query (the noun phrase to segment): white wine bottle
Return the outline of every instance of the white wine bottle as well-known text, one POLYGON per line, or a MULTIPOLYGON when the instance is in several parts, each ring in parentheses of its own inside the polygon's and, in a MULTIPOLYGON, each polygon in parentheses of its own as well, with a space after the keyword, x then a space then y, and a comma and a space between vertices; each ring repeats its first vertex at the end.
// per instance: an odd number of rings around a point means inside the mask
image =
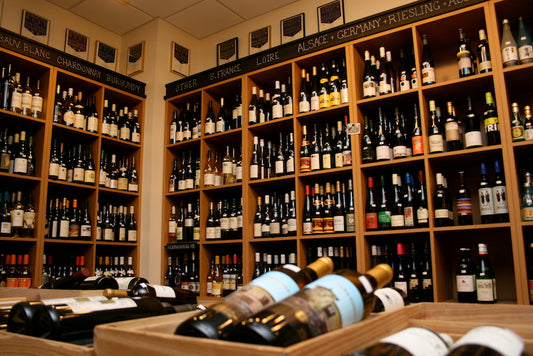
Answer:
POLYGON ((426 355, 439 356, 447 355, 449 348, 453 343, 452 339, 449 335, 435 332, 427 328, 411 327, 386 337, 382 339, 377 343, 363 350, 351 354, 351 356, 363 356, 361 355, 372 356, 384 355, 391 356, 422 356, 426 355))
POLYGON ((373 292, 391 281, 393 274, 392 268, 386 264, 379 264, 365 274, 361 274, 353 270, 342 270, 330 275, 321 278, 307 285, 299 292, 250 317, 234 328, 226 339, 233 341, 284 347, 291 345, 352 324, 361 320, 371 312, 374 306, 375 300, 373 292))
POLYGON ((219 339, 226 336, 235 326, 252 315, 268 307, 297 292, 307 284, 332 272, 334 264, 330 257, 322 257, 302 269, 294 265, 285 265, 273 271, 268 272, 255 279, 248 285, 226 297, 225 301, 212 306, 205 311, 183 322, 176 330, 175 334, 181 335, 219 339))
POLYGON ((471 330, 467 333, 454 344, 448 354, 450 356, 482 355, 489 356, 517 356, 526 354, 524 340, 514 332, 508 329, 495 326, 482 326, 471 330))

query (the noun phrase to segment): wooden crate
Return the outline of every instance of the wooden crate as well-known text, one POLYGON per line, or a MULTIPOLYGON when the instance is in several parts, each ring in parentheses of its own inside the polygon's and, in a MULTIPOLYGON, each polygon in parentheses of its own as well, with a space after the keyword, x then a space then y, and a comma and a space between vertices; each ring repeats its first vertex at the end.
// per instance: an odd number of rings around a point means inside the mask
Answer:
POLYGON ((151 356, 187 354, 211 356, 217 354, 226 354, 231 351, 232 356, 246 356, 254 354, 263 356, 284 355, 290 356, 301 355, 309 356, 318 355, 344 355, 368 346, 386 336, 411 326, 428 327, 436 331, 448 333, 455 340, 471 329, 484 325, 494 325, 506 327, 516 332, 524 338, 529 353, 533 353, 533 307, 513 305, 489 305, 446 303, 419 303, 396 311, 375 315, 357 324, 284 348, 187 337, 174 335, 177 325, 195 313, 191 312, 108 324, 95 327, 95 351, 97 355, 130 354, 147 354, 151 356))

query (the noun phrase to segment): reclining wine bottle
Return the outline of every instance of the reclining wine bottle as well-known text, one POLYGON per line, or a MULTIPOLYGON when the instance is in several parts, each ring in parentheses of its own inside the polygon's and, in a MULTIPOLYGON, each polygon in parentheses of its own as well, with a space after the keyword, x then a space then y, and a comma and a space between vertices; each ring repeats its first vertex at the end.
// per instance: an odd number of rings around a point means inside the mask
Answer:
POLYGON ((82 297, 64 298, 46 299, 39 301, 20 302, 13 305, 8 316, 7 327, 7 331, 27 335, 34 335, 33 326, 33 318, 37 310, 43 309, 46 305, 62 305, 66 303, 74 303, 93 302, 103 300, 107 300, 107 298, 103 296, 92 296, 90 297, 82 297))
POLYGON ((475 355, 498 356, 504 355, 507 356, 517 356, 526 355, 525 343, 521 336, 509 329, 496 326, 481 326, 471 330, 456 342, 451 348, 447 356, 462 356, 475 355))
POLYGON ((376 298, 374 307, 372 311, 373 313, 377 313, 381 312, 390 311, 402 308, 410 303, 405 292, 399 288, 393 287, 387 287, 385 288, 380 288, 373 292, 376 298))
POLYGON ((360 321, 372 311, 375 302, 374 291, 390 282, 393 276, 392 268, 386 264, 379 264, 365 274, 361 274, 353 270, 342 270, 330 275, 325 276, 305 286, 302 290, 248 318, 239 325, 234 327, 225 339, 233 341, 285 347, 296 343, 360 321))
POLYGON ((147 295, 148 296, 154 297, 161 301, 174 305, 185 304, 197 304, 197 297, 195 293, 189 290, 185 290, 168 286, 156 285, 145 283, 140 283, 127 290, 104 289, 104 295, 108 297, 138 297, 147 295))
POLYGON ((90 273, 87 268, 82 268, 72 274, 56 279, 51 279, 45 283, 40 286, 41 289, 75 289, 77 284, 84 280, 88 277, 90 273))
POLYGON ((293 265, 285 265, 273 271, 268 272, 252 281, 241 289, 227 296, 224 301, 210 307, 202 313, 196 315, 179 325, 175 333, 181 335, 219 339, 225 336, 233 327, 252 315, 269 306, 297 292, 307 284, 333 271, 333 261, 328 257, 322 257, 302 269, 293 265))
MULTIPOLYGON (((97 325, 112 322, 142 318, 174 313, 178 311, 184 311, 182 306, 175 307, 148 296, 129 298, 115 298, 97 301, 90 303, 68 303, 45 307, 36 311, 33 320, 34 336, 51 339, 71 342, 82 343, 86 340, 90 340, 93 336, 93 328, 97 325)), ((194 310, 195 305, 190 305, 189 310, 194 310)))
POLYGON ((350 356, 422 356, 426 355, 439 356, 443 356, 447 355, 449 348, 453 343, 453 339, 448 334, 437 333, 430 329, 417 327, 410 327, 382 339, 375 344, 367 348, 351 354, 350 356))

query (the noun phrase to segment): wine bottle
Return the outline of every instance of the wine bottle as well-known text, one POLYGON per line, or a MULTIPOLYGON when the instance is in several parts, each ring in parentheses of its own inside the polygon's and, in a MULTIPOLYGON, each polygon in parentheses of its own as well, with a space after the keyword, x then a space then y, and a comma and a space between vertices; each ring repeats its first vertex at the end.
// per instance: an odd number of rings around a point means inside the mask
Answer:
POLYGON ((445 123, 445 134, 447 146, 448 151, 453 151, 462 149, 461 138, 460 132, 459 123, 455 116, 454 112, 453 103, 449 101, 447 104, 447 110, 448 112, 445 123))
POLYGON ((481 173, 481 179, 478 188, 479 204, 480 208, 481 222, 485 224, 494 222, 494 213, 495 215, 494 204, 493 191, 491 183, 489 182, 488 171, 487 167, 485 163, 481 163, 480 167, 481 173))
POLYGON ((476 302, 476 284, 475 280, 476 276, 476 269, 471 259, 471 252, 470 248, 460 248, 460 259, 456 267, 456 277, 457 299, 459 303, 472 303, 476 302))
POLYGON ((484 29, 480 29, 478 33, 479 33, 479 43, 477 48, 477 52, 479 73, 484 73, 492 71, 492 65, 489 47, 487 41, 486 33, 484 29))
POLYGON ((451 346, 448 356, 484 355, 522 355, 526 353, 524 340, 512 330, 496 326, 479 326, 469 331, 451 346))
POLYGON ((215 132, 218 133, 223 132, 227 130, 226 125, 227 120, 228 122, 226 115, 226 110, 224 106, 224 99, 222 96, 220 99, 220 107, 217 117, 216 115, 215 128, 215 132))
POLYGON ((494 204, 494 222, 509 222, 509 213, 507 199, 507 194, 504 175, 502 171, 502 168, 499 160, 495 160, 494 165, 495 177, 493 187, 492 185, 494 204))
POLYGON ((387 137, 386 124, 386 118, 382 115, 382 111, 381 107, 378 107, 378 129, 377 140, 375 144, 376 154, 376 161, 392 160, 392 154, 390 145, 389 141, 387 137))
POLYGON ((465 186, 464 181, 464 171, 458 171, 460 183, 456 193, 456 203, 457 219, 458 225, 469 225, 473 224, 472 211, 472 203, 471 199, 470 190, 465 186))
POLYGON ((422 75, 422 85, 427 85, 436 83, 435 68, 428 43, 428 38, 426 34, 422 35, 423 44, 421 69, 422 75))
POLYGON ((406 228, 415 228, 415 196, 414 181, 412 176, 408 171, 405 175, 405 187, 403 195, 403 212, 404 224, 406 228))
POLYGON ((487 245, 483 243, 479 243, 478 246, 479 257, 478 262, 476 269, 476 289, 477 301, 480 303, 494 303, 497 301, 496 286, 496 281, 494 271, 488 258, 487 245))
POLYGON ((388 199, 387 191, 387 187, 385 184, 385 179, 384 175, 380 175, 380 202, 378 206, 378 211, 377 215, 378 221, 378 229, 382 230, 391 229, 391 214, 390 203, 388 199))
POLYGON ((502 22, 502 33, 500 49, 501 49, 502 58, 503 66, 508 67, 513 66, 519 64, 519 58, 518 53, 517 44, 511 32, 511 31, 508 19, 504 19, 502 22))
POLYGON ((533 49, 532 40, 527 30, 524 21, 521 15, 518 20, 519 20, 518 26, 517 41, 516 46, 517 44, 519 63, 522 64, 533 62, 533 49))
POLYGON ((105 289, 118 289, 118 283, 113 277, 109 276, 92 276, 86 278, 77 285, 78 290, 79 289, 101 290, 105 289))
POLYGON ((403 208, 403 197, 401 193, 401 188, 400 176, 394 172, 392 175, 392 192, 391 213, 391 229, 401 229, 405 227, 405 224, 403 208))
POLYGON ((161 302, 164 302, 172 305, 187 304, 197 304, 197 299, 196 294, 192 291, 170 286, 150 284, 143 278, 144 281, 137 280, 135 284, 130 289, 105 289, 103 293, 107 298, 118 297, 138 297, 149 296, 157 299, 161 302))
POLYGON ((472 102, 469 95, 467 98, 467 110, 465 113, 464 121, 465 125, 465 132, 464 136, 465 148, 474 148, 483 146, 482 138, 482 134, 480 128, 480 122, 479 118, 476 114, 473 109, 472 102))
MULTIPOLYGON (((532 176, 530 172, 525 172, 524 175, 523 187, 521 197, 521 221, 533 221, 533 193, 532 176)), ((533 263, 529 263, 533 265, 533 264, 533 263)))
POLYGON ((302 129, 302 138, 300 150, 300 172, 302 173, 311 171, 311 152, 310 142, 308 141, 307 132, 307 126, 303 124, 302 129))
POLYGON ((333 261, 326 257, 322 257, 301 270, 295 265, 285 265, 274 271, 269 272, 255 279, 248 285, 226 297, 225 301, 212 306, 203 312, 188 319, 178 326, 175 333, 181 335, 219 339, 226 336, 234 327, 247 318, 265 308, 295 293, 307 284, 333 271, 333 261), (272 283, 285 286, 283 288, 275 287, 272 283))
POLYGON ((516 103, 512 103, 512 115, 511 128, 512 140, 513 142, 517 142, 524 141, 525 139, 525 133, 524 126, 521 119, 520 114, 518 103, 514 102, 516 103))
POLYGON ((431 121, 428 134, 429 138, 429 149, 430 153, 437 153, 444 152, 444 137, 443 132, 439 124, 439 119, 437 113, 437 109, 434 100, 429 100, 429 108, 431 117, 431 121))
POLYGON ((488 145, 496 145, 501 143, 500 135, 498 114, 496 110, 494 100, 491 92, 486 92, 485 96, 486 98, 486 103, 487 107, 484 113, 484 120, 485 132, 487 137, 488 145))
POLYGON ((377 95, 378 91, 375 81, 374 75, 371 64, 370 53, 366 50, 364 53, 364 61, 365 63, 363 77, 363 97, 366 98, 374 97, 377 95))
POLYGON ((400 50, 400 59, 399 64, 398 81, 399 91, 406 91, 412 88, 410 83, 411 79, 410 70, 408 65, 407 60, 405 57, 404 50, 402 47, 400 50))
POLYGON ((374 186, 373 177, 367 177, 367 196, 365 214, 365 226, 368 231, 374 230, 378 230, 378 219, 377 200, 375 191, 374 186))
POLYGON ((304 235, 309 235, 313 233, 312 212, 313 208, 312 198, 311 194, 310 187, 311 186, 307 185, 305 187, 305 201, 303 215, 303 226, 302 230, 304 235))
POLYGON ((459 28, 458 30, 459 34, 459 38, 457 46, 456 53, 458 63, 459 75, 461 78, 475 74, 473 68, 472 58, 469 43, 463 29, 459 28))
POLYGON ((437 188, 434 195, 434 202, 435 226, 446 226, 453 225, 453 219, 449 219, 451 215, 453 218, 453 212, 452 207, 448 206, 449 200, 449 194, 444 185, 444 176, 439 171, 436 175, 436 182, 437 188))
POLYGON ((392 140, 391 144, 393 153, 393 159, 403 158, 407 157, 407 144, 401 123, 400 114, 398 109, 396 106, 394 115, 395 115, 394 123, 395 121, 395 127, 394 132, 392 136, 392 140))
POLYGON ((448 350, 453 342, 452 338, 445 334, 435 332, 430 329, 418 327, 410 327, 403 330, 383 338, 376 343, 364 349, 352 354, 351 356, 367 355, 367 356, 390 355, 401 355, 405 356, 426 355, 443 356, 448 355, 448 350))
POLYGON ((83 268, 70 275, 55 279, 50 279, 47 283, 43 283, 39 288, 44 289, 70 289, 75 288, 78 283, 82 281, 90 275, 88 268, 83 268))
POLYGON ((365 114, 364 119, 364 125, 363 134, 361 142, 362 150, 362 163, 370 163, 376 160, 376 152, 374 148, 373 135, 370 128, 369 123, 369 119, 365 114))
MULTIPOLYGON (((167 314, 174 313, 182 308, 177 309, 169 304, 163 303, 152 297, 145 296, 140 298, 117 298, 81 303, 66 302, 63 304, 59 304, 54 307, 50 306, 35 311, 34 336, 56 340, 67 341, 80 341, 89 339, 93 337, 93 330, 95 326, 104 323, 135 319, 167 314)), ((188 310, 193 310, 193 307, 189 307, 188 310)))
POLYGON ((242 323, 233 329, 226 339, 249 343, 285 347, 360 321, 370 313, 374 305, 374 291, 389 282, 392 276, 392 268, 382 263, 362 275, 352 270, 344 270, 322 278, 305 286, 303 290, 264 310, 248 318, 242 323))
POLYGON ((213 109, 213 104, 212 100, 209 100, 208 105, 208 111, 205 119, 204 130, 205 135, 214 134, 215 132, 216 127, 216 123, 215 115, 213 109))
POLYGON ((414 120, 413 118, 414 126, 412 132, 411 140, 412 150, 412 156, 424 155, 424 143, 420 119, 418 112, 418 105, 415 103, 413 106, 413 114, 414 120))

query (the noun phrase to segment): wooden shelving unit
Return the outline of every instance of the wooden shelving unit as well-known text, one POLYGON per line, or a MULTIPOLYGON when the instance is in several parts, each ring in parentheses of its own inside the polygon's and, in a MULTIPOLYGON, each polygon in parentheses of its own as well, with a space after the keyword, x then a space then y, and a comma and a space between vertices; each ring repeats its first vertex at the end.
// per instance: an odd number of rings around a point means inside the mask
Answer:
MULTIPOLYGON (((85 256, 85 265, 94 273, 96 262, 96 256, 133 256, 134 271, 139 271, 139 249, 140 233, 136 243, 105 242, 96 240, 97 220, 97 212, 99 203, 125 204, 134 206, 138 233, 141 229, 141 197, 144 119, 144 94, 138 95, 119 88, 108 82, 95 80, 89 76, 72 72, 44 61, 32 58, 32 54, 14 50, 3 44, 0 50, 0 62, 3 67, 12 64, 12 74, 19 71, 24 79, 28 74, 32 79, 33 86, 38 78, 41 84, 41 94, 44 99, 41 118, 34 118, 4 110, 0 110, 1 125, 12 130, 25 130, 32 134, 34 141, 33 150, 35 158, 35 176, 27 176, 5 173, 0 173, 0 182, 1 190, 31 190, 36 214, 35 232, 33 238, 20 238, 4 237, 0 238, 0 252, 5 253, 29 253, 32 273, 32 286, 36 287, 41 284, 43 262, 43 255, 85 256), (92 225, 92 234, 90 240, 45 239, 46 214, 49 200, 59 196, 71 195, 88 202, 89 212, 92 225), (51 146, 55 138, 68 143, 90 145, 96 172, 96 185, 90 185, 64 182, 48 179, 51 146), (84 98, 95 95, 99 121, 97 134, 52 122, 56 87, 59 83, 64 91, 69 86, 83 92, 84 98), (119 153, 123 153, 135 158, 139 179, 139 193, 126 192, 98 187, 98 172, 100 165, 100 153, 102 149, 119 153), (137 144, 110 138, 101 134, 104 98, 120 107, 128 106, 131 111, 138 110, 141 129, 141 143, 137 144)), ((6 31, 3 35, 29 44, 47 54, 49 61, 57 57, 66 57, 79 68, 83 68, 89 73, 94 72, 107 75, 112 78, 122 79, 123 83, 130 84, 144 91, 144 84, 61 52, 6 31)))
MULTIPOLYGON (((167 125, 171 122, 173 110, 189 100, 201 101, 201 119, 205 118, 209 99, 216 104, 221 96, 228 98, 230 93, 238 92, 242 95, 243 111, 243 128, 205 137, 173 145, 165 145, 165 169, 163 176, 165 190, 172 167, 172 157, 182 149, 193 147, 200 152, 202 160, 201 173, 205 165, 206 150, 213 142, 242 144, 243 180, 238 186, 243 195, 243 240, 207 242, 204 234, 209 193, 214 189, 205 187, 182 193, 201 198, 201 238, 199 242, 201 295, 205 297, 205 285, 211 257, 232 248, 243 253, 243 270, 245 283, 251 280, 255 251, 297 252, 298 265, 306 265, 307 249, 318 243, 354 246, 358 270, 363 271, 371 266, 370 246, 374 244, 417 241, 429 242, 432 264, 435 302, 447 301, 455 299, 455 271, 459 247, 470 247, 477 252, 477 242, 487 242, 498 282, 498 297, 501 302, 529 304, 524 243, 533 230, 531 224, 520 222, 521 169, 531 168, 532 142, 512 143, 510 122, 512 101, 530 105, 531 92, 528 78, 533 74, 532 63, 503 69, 500 51, 501 23, 504 17, 515 20, 525 11, 533 11, 533 5, 519 0, 490 0, 353 40, 215 83, 173 96, 167 96, 167 125), (379 106, 390 109, 405 103, 415 103, 419 106, 425 151, 423 155, 410 158, 362 164, 360 135, 352 135, 352 151, 353 163, 351 167, 302 174, 298 167, 302 125, 323 122, 334 123, 347 114, 351 123, 363 124, 364 115, 373 115, 379 106), (367 176, 418 171, 425 171, 430 222, 429 227, 386 231, 366 231, 364 222, 367 191, 366 180, 367 176), (442 108, 448 100, 456 104, 457 116, 464 114, 467 95, 471 96, 478 116, 484 111, 486 91, 494 93, 500 121, 501 144, 438 154, 429 154, 428 127, 430 120, 428 100, 436 100, 442 108), (400 49, 413 47, 417 72, 421 73, 422 34, 428 34, 436 69, 436 84, 415 88, 410 90, 368 99, 363 99, 362 84, 365 49, 377 54, 381 45, 398 57, 400 49), (356 233, 322 235, 302 235, 302 220, 305 184, 310 182, 353 178, 356 216, 356 233), (344 58, 346 62, 350 103, 313 112, 298 114, 297 96, 301 70, 333 59, 344 58), (283 183, 284 190, 290 187, 296 191, 297 213, 297 235, 292 237, 260 239, 251 237, 257 196, 264 193, 263 188, 281 189, 279 183, 283 183), (248 169, 254 135, 262 135, 275 138, 280 129, 294 131, 296 174, 264 180, 250 181, 248 169), (447 171, 449 191, 453 197, 459 183, 455 175, 460 168, 465 170, 466 183, 473 195, 474 226, 435 227, 433 216, 433 195, 436 189, 435 172, 447 171), (496 158, 502 162, 507 188, 510 223, 481 224, 477 191, 480 163, 486 161, 493 173, 492 163, 496 158), (292 80, 295 115, 250 126, 246 109, 251 97, 252 86, 273 90, 274 80, 285 80, 290 75, 292 80), (455 52, 457 30, 460 26, 476 44, 478 30, 483 28, 487 32, 493 66, 493 72, 460 78, 457 68, 455 52)), ((165 194, 163 201, 163 225, 167 225, 171 206, 180 201, 181 193, 165 194)), ((167 239, 167 230, 163 228, 163 245, 167 239)), ((166 267, 166 258, 162 258, 162 272, 166 267)), ((217 191, 223 194, 227 187, 219 187, 217 191)), ((163 257, 168 252, 163 248, 163 257)))

